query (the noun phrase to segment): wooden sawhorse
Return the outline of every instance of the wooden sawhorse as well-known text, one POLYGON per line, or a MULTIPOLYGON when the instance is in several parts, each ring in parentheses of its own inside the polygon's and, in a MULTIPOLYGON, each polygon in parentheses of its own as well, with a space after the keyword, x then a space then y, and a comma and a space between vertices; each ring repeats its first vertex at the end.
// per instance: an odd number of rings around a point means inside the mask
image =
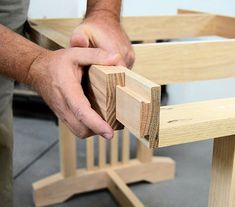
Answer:
MULTIPOLYGON (((192 81, 198 81, 231 77, 235 77, 235 18, 224 16, 183 10, 179 10, 179 15, 152 17, 131 17, 123 18, 123 25, 132 41, 152 42, 156 39, 169 39, 215 35, 230 38, 225 40, 194 42, 181 42, 154 44, 156 43, 135 45, 136 61, 133 71, 159 84, 167 84, 192 81)), ((61 156, 61 173, 55 175, 33 184, 36 205, 41 206, 64 201, 75 193, 85 192, 102 188, 108 188, 123 206, 139 206, 143 205, 132 193, 125 184, 142 180, 153 182, 173 178, 174 172, 174 162, 168 158, 159 158, 152 157, 152 152, 139 142, 137 148, 137 158, 130 161, 128 157, 129 147, 127 131, 123 130, 122 145, 122 156, 121 161, 117 161, 118 154, 117 147, 117 137, 111 141, 111 162, 107 165, 104 154, 105 144, 103 139, 99 139, 99 161, 98 166, 93 166, 94 151, 92 138, 87 140, 87 168, 77 171, 75 157, 75 139, 62 124, 60 128, 61 156)), ((157 147, 163 147, 214 138, 214 144, 211 183, 209 198, 209 207, 235 207, 235 98, 227 99, 160 107, 160 125, 157 140, 157 147)), ((32 38, 42 45, 51 49, 66 47, 70 35, 80 20, 76 19, 58 20, 34 20, 31 29, 32 38)))

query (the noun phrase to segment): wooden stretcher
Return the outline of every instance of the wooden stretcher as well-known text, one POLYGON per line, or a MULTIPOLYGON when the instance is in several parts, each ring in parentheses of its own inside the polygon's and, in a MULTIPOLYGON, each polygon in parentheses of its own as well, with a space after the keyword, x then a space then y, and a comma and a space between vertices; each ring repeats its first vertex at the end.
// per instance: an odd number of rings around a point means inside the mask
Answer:
MULTIPOLYGON (((92 66, 89 71, 89 79, 87 95, 93 106, 116 130, 125 127, 120 138, 116 133, 110 144, 110 164, 106 159, 106 142, 103 138, 98 139, 99 145, 98 164, 94 165, 94 138, 87 138, 86 168, 77 170, 76 161, 76 139, 66 127, 60 122, 60 148, 61 172, 44 179, 33 184, 35 206, 43 206, 63 202, 75 194, 87 192, 105 188, 109 189, 121 206, 145 206, 132 192, 126 184, 140 181, 157 182, 174 178, 175 163, 172 159, 165 157, 152 157, 152 148, 164 147, 209 139, 214 139, 214 145, 209 202, 208 207, 235 207, 235 98, 167 106, 160 106, 160 85, 165 84, 226 78, 235 76, 235 18, 185 10, 179 10, 178 15, 168 16, 140 17, 126 17, 122 19, 122 23, 129 36, 131 41, 140 41, 144 44, 133 45, 136 55, 136 60, 133 70, 129 72, 126 68, 120 67, 92 66), (214 35, 228 38, 223 40, 194 42, 186 42, 156 43, 156 39, 169 39, 208 36, 214 35), (138 139, 135 159, 130 159, 130 154, 129 132, 133 133, 138 139), (121 139, 121 159, 119 161, 118 146, 121 139)), ((45 19, 31 21, 30 35, 33 41, 49 49, 57 49, 67 47, 69 38, 73 30, 82 19, 45 19)))

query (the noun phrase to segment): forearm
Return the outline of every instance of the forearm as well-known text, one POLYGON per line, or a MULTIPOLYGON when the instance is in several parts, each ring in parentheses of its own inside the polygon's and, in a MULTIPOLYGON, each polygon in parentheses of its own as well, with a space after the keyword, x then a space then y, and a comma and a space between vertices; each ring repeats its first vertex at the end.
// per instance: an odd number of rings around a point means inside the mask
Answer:
POLYGON ((23 82, 27 84, 29 83, 28 76, 28 72, 30 69, 30 67, 34 61, 38 57, 43 53, 47 51, 47 50, 42 48, 28 40, 1 25, 0 26, 0 32, 1 36, 0 41, 0 74, 3 74, 11 78, 20 82, 23 82))
POLYGON ((105 18, 110 17, 108 18, 112 17, 119 21, 120 21, 121 3, 123 1, 119 0, 87 0, 87 7, 86 14, 86 18, 90 16, 97 15, 99 15, 99 17, 103 17, 105 18))

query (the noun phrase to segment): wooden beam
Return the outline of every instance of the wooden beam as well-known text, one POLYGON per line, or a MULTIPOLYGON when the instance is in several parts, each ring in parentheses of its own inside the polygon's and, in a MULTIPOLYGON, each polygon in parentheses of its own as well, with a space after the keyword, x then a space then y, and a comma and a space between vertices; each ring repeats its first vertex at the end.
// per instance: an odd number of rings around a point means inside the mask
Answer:
POLYGON ((223 206, 230 207, 235 207, 235 135, 232 136, 219 138, 214 140, 213 160, 212 164, 211 183, 209 197, 209 207, 219 207, 223 206))
POLYGON ((164 147, 179 144, 181 144, 198 141, 214 138, 222 137, 230 135, 235 134, 235 98, 227 98, 229 99, 224 99, 193 103, 178 105, 167 106, 161 107, 160 114, 161 119, 160 120, 159 143, 158 147, 164 147))
POLYGON ((212 23, 216 15, 204 14, 189 14, 187 15, 170 15, 166 16, 134 17, 127 17, 123 18, 122 24, 130 39, 131 40, 140 40, 144 41, 146 40, 167 39, 171 39, 191 37, 205 36, 214 35, 214 28, 212 23))
MULTIPOLYGON (((106 169, 101 169, 97 168, 99 169, 89 171, 83 170, 77 170, 76 176, 65 179, 60 173, 56 174, 37 182, 33 184, 34 196, 34 201, 37 206, 46 206, 52 204, 60 203, 66 200, 75 194, 89 192, 102 189, 107 188, 109 184, 109 178, 106 172, 106 169)), ((125 183, 133 183, 141 181, 157 182, 172 179, 174 178, 175 170, 175 164, 173 160, 169 158, 161 157, 155 157, 152 162, 148 163, 142 163, 137 160, 132 160, 126 165, 116 165, 112 168, 125 183)))
MULTIPOLYGON (((235 38, 235 17, 233 16, 229 16, 210 14, 214 16, 213 20, 211 22, 211 26, 215 27, 214 28, 214 35, 220 36, 228 38, 235 38)), ((207 13, 196 11, 180 9, 178 10, 178 14, 205 14, 209 15, 209 13, 207 13)))
POLYGON ((235 38, 235 17, 224 16, 220 15, 216 15, 215 21, 216 35, 228 38, 235 38))
MULTIPOLYGON (((174 15, 164 16, 122 17, 122 24, 129 37, 131 41, 145 41, 161 39, 173 39, 178 38, 193 37, 214 35, 215 30, 213 24, 215 15, 207 14, 190 14, 186 15, 174 15)), ((74 30, 79 24, 82 20, 78 18, 74 19, 48 19, 44 20, 40 19, 31 20, 31 25, 30 32, 32 39, 36 40, 40 40, 42 44, 48 48, 49 46, 58 47, 67 47, 69 38, 74 30)))
POLYGON ((158 133, 160 101, 160 86, 142 77, 123 67, 105 66, 91 66, 88 73, 88 76, 85 91, 88 87, 86 94, 93 108, 115 129, 119 129, 123 128, 123 124, 139 139, 148 147, 153 148, 157 145, 158 139, 158 133))
POLYGON ((60 144, 60 163, 61 173, 63 177, 68 177, 75 176, 76 174, 77 165, 76 162, 76 137, 72 133, 67 127, 66 125, 59 120, 59 124, 60 144))
POLYGON ((134 48, 136 56, 136 61, 133 68, 133 71, 159 84, 166 84, 184 82, 215 79, 226 78, 235 76, 235 59, 233 54, 235 54, 235 40, 218 40, 216 41, 188 42, 169 43, 136 45, 134 48))
POLYGON ((108 182, 108 188, 111 192, 112 194, 120 205, 120 206, 125 207, 144 207, 144 205, 135 195, 126 184, 117 174, 117 173, 112 170, 107 170, 107 173, 110 179, 108 182))

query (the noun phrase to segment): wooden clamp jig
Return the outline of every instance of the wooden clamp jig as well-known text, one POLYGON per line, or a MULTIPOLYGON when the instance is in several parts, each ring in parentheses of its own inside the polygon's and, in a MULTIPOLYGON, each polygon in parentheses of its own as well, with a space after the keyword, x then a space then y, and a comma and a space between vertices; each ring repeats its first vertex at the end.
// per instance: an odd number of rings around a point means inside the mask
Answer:
POLYGON ((158 144, 159 121, 160 105, 160 86, 133 72, 122 66, 102 66, 94 65, 90 67, 88 74, 88 82, 86 88, 88 84, 88 90, 86 94, 92 106, 111 126, 114 130, 122 129, 123 125, 128 128, 130 132, 134 134, 143 144, 150 148, 155 148, 158 144))

